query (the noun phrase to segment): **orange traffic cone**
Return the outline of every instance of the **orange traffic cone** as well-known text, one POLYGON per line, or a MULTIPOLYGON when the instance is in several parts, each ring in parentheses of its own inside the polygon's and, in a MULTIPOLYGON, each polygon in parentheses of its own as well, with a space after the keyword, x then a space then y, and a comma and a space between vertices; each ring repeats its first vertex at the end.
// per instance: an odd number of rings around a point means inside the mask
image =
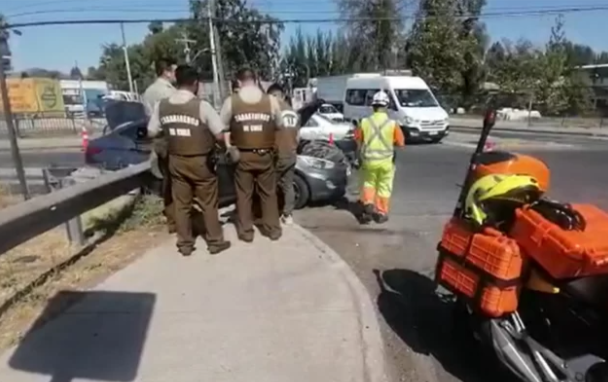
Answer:
POLYGON ((334 145, 334 142, 333 133, 329 133, 329 143, 330 145, 334 145))
POLYGON ((83 126, 81 131, 82 147, 82 151, 85 152, 86 152, 88 147, 89 141, 89 136, 87 130, 85 126, 83 126))

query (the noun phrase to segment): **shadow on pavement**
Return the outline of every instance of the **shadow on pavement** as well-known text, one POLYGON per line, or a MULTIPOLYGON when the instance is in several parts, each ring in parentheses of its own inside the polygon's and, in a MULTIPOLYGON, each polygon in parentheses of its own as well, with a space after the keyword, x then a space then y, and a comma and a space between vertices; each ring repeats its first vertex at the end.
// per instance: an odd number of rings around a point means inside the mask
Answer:
POLYGON ((147 334, 149 324, 157 296, 147 293, 105 292, 82 292, 64 291, 59 293, 49 301, 45 310, 33 325, 9 360, 9 366, 14 369, 32 373, 50 375, 50 382, 70 382, 76 379, 104 380, 111 382, 127 382, 135 380, 147 334))
POLYGON ((109 217, 96 219, 91 223, 92 227, 85 231, 84 235, 90 242, 70 257, 64 261, 55 265, 51 268, 41 274, 26 286, 18 290, 0 305, 0 319, 10 309, 25 298, 29 296, 37 288, 43 285, 50 279, 67 270, 78 262, 91 254, 96 248, 110 239, 116 234, 123 224, 133 213, 135 207, 135 203, 131 203, 127 208, 122 209, 118 215, 113 215, 109 217), (102 233, 98 237, 94 237, 96 232, 102 233))
POLYGON ((393 331, 416 353, 432 357, 441 364, 444 370, 464 382, 483 382, 492 379, 496 381, 508 381, 496 367, 495 361, 490 357, 484 356, 465 333, 459 332, 454 325, 453 303, 450 298, 437 293, 434 281, 425 276, 410 270, 394 269, 381 272, 374 270, 380 289, 380 293, 377 299, 377 305, 380 312, 393 331), (487 377, 493 374, 493 378, 487 377))

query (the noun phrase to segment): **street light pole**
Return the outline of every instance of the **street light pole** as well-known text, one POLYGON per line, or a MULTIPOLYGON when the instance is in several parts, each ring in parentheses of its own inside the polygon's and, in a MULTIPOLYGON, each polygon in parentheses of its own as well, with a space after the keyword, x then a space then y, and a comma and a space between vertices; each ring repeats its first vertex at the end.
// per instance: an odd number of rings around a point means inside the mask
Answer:
POLYGON ((131 94, 134 92, 132 75, 131 73, 130 62, 128 52, 126 39, 124 27, 124 23, 120 23, 121 30, 122 40, 124 56, 127 74, 129 86, 129 90, 131 94))
POLYGON ((215 38, 214 34, 215 30, 213 23, 213 14, 212 10, 214 5, 213 0, 209 0, 207 6, 207 13, 209 32, 209 40, 212 59, 213 76, 214 88, 214 94, 213 99, 215 107, 219 107, 220 99, 219 78, 218 69, 217 54, 215 44, 215 38))
MULTIPOLYGON (((19 182, 22 195, 25 200, 30 199, 30 196, 25 175, 22 159, 19 149, 11 108, 5 70, 4 69, 4 56, 0 51, 0 94, 3 104, 3 111, 8 131, 11 148, 11 152, 13 161, 19 182)), ((7 44, 6 36, 1 29, 0 32, 0 46, 7 44)))

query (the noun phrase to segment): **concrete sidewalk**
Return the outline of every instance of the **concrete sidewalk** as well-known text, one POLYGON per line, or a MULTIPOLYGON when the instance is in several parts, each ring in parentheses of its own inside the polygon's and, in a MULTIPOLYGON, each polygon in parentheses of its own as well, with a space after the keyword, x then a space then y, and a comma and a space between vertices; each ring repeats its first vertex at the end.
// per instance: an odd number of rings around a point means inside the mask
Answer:
POLYGON ((0 356, 0 381, 21 382, 131 381, 152 382, 312 382, 383 382, 387 380, 381 335, 372 301, 362 284, 337 254, 307 231, 297 226, 286 227, 281 241, 272 242, 257 233, 254 244, 246 244, 236 240, 232 224, 225 226, 226 236, 234 243, 231 249, 217 256, 207 255, 203 242, 199 240, 199 250, 190 258, 179 257, 173 239, 152 250, 134 264, 119 272, 91 291, 72 294, 83 294, 82 300, 56 319, 32 334, 27 334, 22 345, 0 356))
MULTIPOLYGON (((499 130, 513 132, 523 132, 539 134, 549 134, 592 137, 608 137, 608 127, 596 127, 554 126, 536 125, 528 126, 526 121, 511 121, 497 120, 494 129, 499 130)), ((458 131, 477 131, 481 129, 483 123, 482 118, 451 117, 450 123, 453 130, 458 131)))

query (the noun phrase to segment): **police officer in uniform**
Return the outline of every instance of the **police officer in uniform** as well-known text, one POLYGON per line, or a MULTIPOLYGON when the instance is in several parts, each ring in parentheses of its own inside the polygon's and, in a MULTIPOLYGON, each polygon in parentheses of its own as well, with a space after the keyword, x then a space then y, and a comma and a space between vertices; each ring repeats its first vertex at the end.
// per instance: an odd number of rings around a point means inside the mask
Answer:
POLYGON ((275 96, 279 101, 282 113, 282 119, 283 129, 277 132, 277 169, 278 183, 281 188, 283 198, 281 219, 284 224, 292 224, 292 214, 295 202, 294 175, 297 158, 297 150, 299 138, 299 133, 300 123, 298 114, 294 111, 287 99, 282 87, 275 83, 270 86, 267 90, 268 94, 275 96))
POLYGON ((235 174, 235 185, 237 197, 237 231, 240 240, 251 243, 254 235, 252 213, 252 200, 255 192, 259 198, 262 213, 261 224, 261 232, 272 240, 278 240, 282 234, 279 217, 276 190, 275 149, 276 131, 282 128, 280 107, 276 98, 265 93, 257 86, 255 73, 249 69, 242 69, 237 74, 239 89, 238 93, 234 94, 225 101, 220 114, 223 123, 229 127, 225 138, 229 153, 237 163, 235 174))
POLYGON ((177 235, 177 247, 182 255, 189 256, 194 250, 195 239, 192 233, 191 211, 194 197, 198 199, 205 224, 205 237, 210 254, 216 254, 230 248, 230 242, 223 239, 223 231, 218 214, 218 182, 217 177, 210 165, 209 156, 213 154, 216 140, 223 140, 223 125, 217 113, 209 103, 196 97, 199 86, 198 73, 194 68, 184 65, 176 68, 176 82, 178 89, 175 94, 157 104, 155 108, 148 126, 148 131, 163 131, 168 141, 169 167, 172 183, 172 193, 175 205, 175 215, 177 235))
MULTIPOLYGON (((173 60, 160 60, 155 63, 155 70, 158 78, 146 89, 143 95, 143 103, 150 118, 156 104, 162 100, 172 95, 176 90, 173 85, 175 81, 175 70, 177 66, 173 60)), ((164 204, 164 213, 166 218, 169 231, 171 233, 175 232, 175 227, 174 206, 172 196, 170 176, 168 166, 167 143, 166 138, 160 133, 154 141, 154 155, 156 155, 159 170, 163 177, 162 186, 162 193, 164 204)))

